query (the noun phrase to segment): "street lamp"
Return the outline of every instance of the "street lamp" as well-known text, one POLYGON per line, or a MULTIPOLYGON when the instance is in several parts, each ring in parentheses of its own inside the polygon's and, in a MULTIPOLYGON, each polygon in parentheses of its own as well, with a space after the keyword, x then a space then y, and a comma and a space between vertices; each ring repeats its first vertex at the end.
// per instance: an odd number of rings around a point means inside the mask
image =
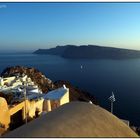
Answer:
POLYGON ((24 93, 25 106, 25 122, 27 125, 27 113, 26 106, 27 108, 26 103, 27 96, 26 92, 27 94, 26 87, 25 85, 24 87, 24 91, 23 95, 24 93))
POLYGON ((25 106, 25 122, 27 125, 27 107, 26 103, 27 97, 27 89, 26 91, 27 83, 27 78, 24 85, 24 82, 22 82, 22 84, 24 88, 22 91, 23 91, 24 98, 25 106))

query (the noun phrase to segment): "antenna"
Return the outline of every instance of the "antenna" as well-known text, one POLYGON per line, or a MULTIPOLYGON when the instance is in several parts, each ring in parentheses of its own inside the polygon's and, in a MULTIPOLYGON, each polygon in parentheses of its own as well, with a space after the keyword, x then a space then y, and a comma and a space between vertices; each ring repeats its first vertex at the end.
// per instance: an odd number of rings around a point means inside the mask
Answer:
POLYGON ((116 101, 115 98, 113 91, 112 94, 108 99, 110 100, 111 104, 111 112, 113 115, 113 103, 116 101))

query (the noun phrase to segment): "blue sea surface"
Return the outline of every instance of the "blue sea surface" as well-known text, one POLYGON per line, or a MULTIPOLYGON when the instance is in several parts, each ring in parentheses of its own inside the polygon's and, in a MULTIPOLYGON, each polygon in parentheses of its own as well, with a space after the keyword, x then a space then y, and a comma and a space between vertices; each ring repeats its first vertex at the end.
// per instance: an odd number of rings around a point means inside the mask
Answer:
POLYGON ((123 119, 129 120, 131 125, 140 126, 140 59, 113 60, 106 59, 100 60, 95 60, 81 59, 77 60, 65 59, 58 56, 52 55, 46 55, 24 54, 0 54, 0 73, 7 67, 19 65, 24 66, 31 67, 35 67, 43 73, 50 79, 53 81, 62 80, 66 80, 70 82, 75 86, 87 91, 94 95, 99 102, 100 106, 101 106, 110 111, 110 103, 107 97, 111 96, 111 92, 113 91, 115 95, 116 101, 114 104, 114 114, 120 118, 123 119), (82 69, 81 67, 82 64, 82 69))

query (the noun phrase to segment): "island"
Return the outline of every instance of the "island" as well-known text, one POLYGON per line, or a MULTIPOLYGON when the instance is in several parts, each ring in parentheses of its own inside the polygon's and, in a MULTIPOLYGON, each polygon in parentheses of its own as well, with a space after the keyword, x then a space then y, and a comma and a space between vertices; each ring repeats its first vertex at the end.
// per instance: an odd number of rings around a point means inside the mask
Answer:
POLYGON ((33 54, 44 55, 44 54, 49 55, 58 55, 64 58, 71 59, 125 59, 140 58, 140 51, 138 50, 134 50, 119 48, 110 47, 94 45, 83 45, 79 46, 73 45, 67 45, 63 46, 56 46, 55 48, 45 49, 39 49, 33 52, 33 54))

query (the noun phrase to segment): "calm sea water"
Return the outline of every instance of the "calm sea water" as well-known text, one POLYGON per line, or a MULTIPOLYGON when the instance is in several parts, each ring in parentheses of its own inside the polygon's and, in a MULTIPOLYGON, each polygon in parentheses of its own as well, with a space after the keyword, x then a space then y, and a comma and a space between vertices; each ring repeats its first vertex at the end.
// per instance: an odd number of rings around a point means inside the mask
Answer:
POLYGON ((37 68, 53 81, 60 80, 66 80, 70 81, 73 85, 77 86, 82 89, 88 91, 96 97, 102 107, 107 108, 105 109, 110 110, 110 101, 109 103, 108 98, 113 90, 116 98, 116 102, 114 104, 114 114, 120 118, 130 120, 130 123, 137 126, 140 126, 140 59, 118 60, 86 60, 82 59, 78 60, 71 60, 62 58, 58 56, 48 55, 44 55, 22 54, 6 54, 4 55, 0 55, 0 72, 2 72, 4 68, 11 66, 19 65, 33 67, 37 68), (81 65, 84 67, 81 69, 81 65))

